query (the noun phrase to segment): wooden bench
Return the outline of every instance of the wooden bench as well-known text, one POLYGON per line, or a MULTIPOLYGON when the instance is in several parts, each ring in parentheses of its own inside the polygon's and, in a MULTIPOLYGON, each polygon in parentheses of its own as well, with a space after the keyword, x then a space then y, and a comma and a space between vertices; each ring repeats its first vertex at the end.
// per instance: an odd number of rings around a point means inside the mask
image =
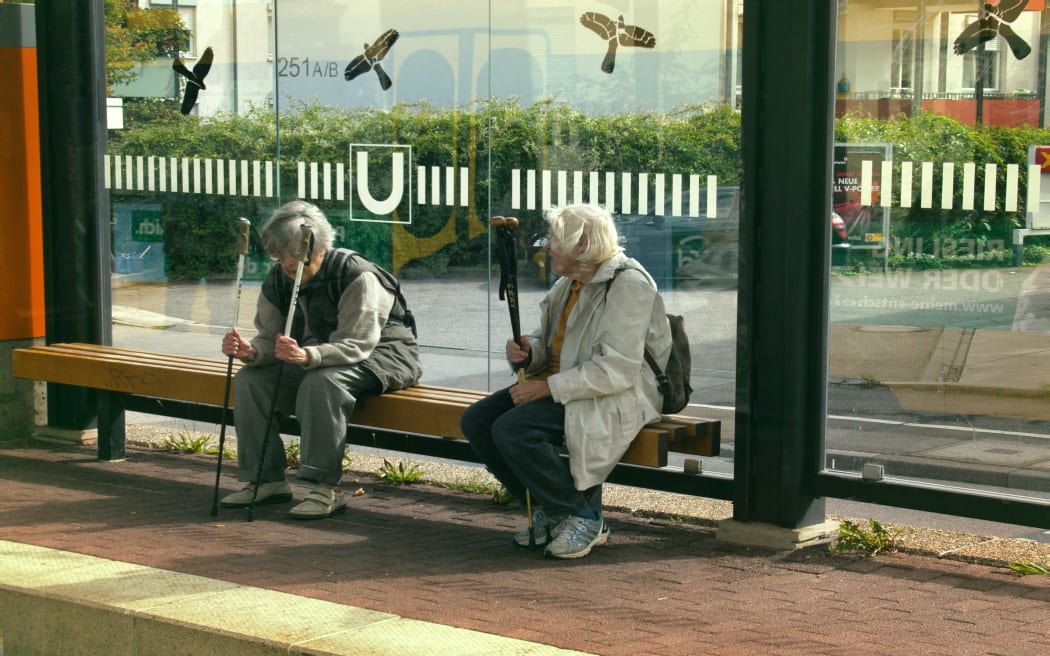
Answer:
MULTIPOLYGON (((232 423, 232 412, 221 415, 226 382, 227 361, 79 343, 67 343, 16 349, 12 357, 12 372, 15 377, 98 390, 98 458, 112 461, 124 457, 124 411, 132 410, 161 415, 232 423)), ((361 400, 354 410, 348 442, 462 458, 470 450, 460 429, 460 415, 467 406, 485 396, 487 392, 423 385, 361 400), (451 451, 433 443, 460 441, 459 448, 451 451)), ((643 428, 623 457, 622 463, 654 468, 667 467, 669 451, 705 456, 718 455, 720 443, 720 421, 675 415, 643 428)), ((298 426, 294 419, 282 419, 281 432, 298 435, 298 426)), ((234 402, 231 388, 230 409, 234 402)), ((241 365, 235 362, 234 371, 241 365)))

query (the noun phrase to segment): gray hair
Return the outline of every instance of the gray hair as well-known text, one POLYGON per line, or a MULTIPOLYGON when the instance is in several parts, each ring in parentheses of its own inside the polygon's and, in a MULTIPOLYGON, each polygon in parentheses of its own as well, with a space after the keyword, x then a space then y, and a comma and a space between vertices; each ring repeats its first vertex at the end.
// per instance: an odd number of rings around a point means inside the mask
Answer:
POLYGON ((319 249, 326 251, 331 248, 334 237, 334 230, 322 211, 316 206, 303 200, 294 200, 276 209, 262 228, 260 235, 266 255, 278 259, 289 257, 301 257, 300 249, 301 241, 301 225, 305 223, 312 229, 314 238, 314 253, 319 249))
POLYGON ((604 262, 622 251, 613 216, 601 205, 577 204, 563 207, 551 207, 545 214, 551 240, 551 249, 561 255, 569 257, 579 263, 583 269, 595 270, 604 262), (582 251, 577 251, 578 244, 586 237, 586 244, 582 251))

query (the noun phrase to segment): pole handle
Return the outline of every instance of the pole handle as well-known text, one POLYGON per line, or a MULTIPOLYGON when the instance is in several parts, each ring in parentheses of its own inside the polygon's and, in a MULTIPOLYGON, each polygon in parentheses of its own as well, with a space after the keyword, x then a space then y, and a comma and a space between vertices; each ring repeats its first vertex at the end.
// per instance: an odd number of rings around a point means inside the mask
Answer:
POLYGON ((491 227, 498 228, 504 228, 513 229, 518 227, 519 223, 517 218, 512 217, 494 216, 496 217, 491 217, 489 222, 491 227))

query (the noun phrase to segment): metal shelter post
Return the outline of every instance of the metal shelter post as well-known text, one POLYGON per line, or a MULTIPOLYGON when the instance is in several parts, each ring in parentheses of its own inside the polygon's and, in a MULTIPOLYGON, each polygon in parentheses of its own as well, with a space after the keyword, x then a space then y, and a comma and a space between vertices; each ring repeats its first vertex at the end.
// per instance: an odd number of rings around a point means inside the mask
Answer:
POLYGON ((824 0, 817 2, 759 2, 744 11, 742 122, 743 176, 739 272, 734 515, 718 527, 719 539, 789 549, 834 532, 834 524, 824 521, 825 501, 807 492, 819 470, 824 450, 826 403, 831 187, 834 107, 834 61, 837 2, 824 0))
MULTIPOLYGON (((46 324, 47 343, 78 341, 103 344, 112 344, 110 272, 110 231, 102 162, 106 147, 105 98, 106 92, 103 3, 91 0, 36 3, 36 29, 41 133, 41 165, 46 324)), ((48 425, 73 432, 91 428, 96 422, 97 409, 94 392, 49 384, 48 389, 48 425)), ((122 459, 124 440, 114 440, 120 445, 115 451, 100 448, 100 459, 122 459)))

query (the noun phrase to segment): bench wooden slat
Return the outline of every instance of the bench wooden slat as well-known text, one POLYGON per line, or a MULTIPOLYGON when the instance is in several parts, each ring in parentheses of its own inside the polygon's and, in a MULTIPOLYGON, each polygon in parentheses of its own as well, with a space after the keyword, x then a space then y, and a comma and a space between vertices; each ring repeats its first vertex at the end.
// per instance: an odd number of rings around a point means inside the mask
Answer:
MULTIPOLYGON (((226 360, 134 350, 115 347, 77 343, 62 343, 39 347, 32 347, 26 350, 38 350, 53 354, 65 354, 72 357, 89 358, 100 361, 113 362, 149 363, 158 366, 164 366, 210 370, 219 365, 225 370, 226 360)), ((237 368, 242 365, 236 360, 233 365, 237 368)))
POLYGON ((649 427, 645 427, 637 435, 628 449, 621 458, 621 462, 656 468, 668 466, 668 431, 649 427))
POLYGON ((12 351, 12 372, 17 377, 126 393, 154 396, 192 402, 222 405, 225 386, 225 362, 216 361, 208 365, 198 363, 194 366, 177 367, 148 362, 135 362, 130 360, 98 358, 83 351, 61 348, 34 347, 12 351))
POLYGON ((355 408, 352 417, 353 424, 458 439, 464 439, 460 426, 460 416, 468 404, 450 402, 440 399, 425 399, 421 397, 406 395, 398 391, 362 400, 355 408))
POLYGON ((707 419, 682 415, 664 415, 663 421, 682 425, 687 427, 688 431, 684 437, 672 436, 667 447, 674 452, 705 456, 717 456, 720 451, 720 436, 721 422, 717 420, 707 419))
MULTIPOLYGON (((17 349, 12 354, 12 372, 17 377, 136 395, 221 406, 225 390, 227 361, 80 343, 67 343, 17 349)), ((486 392, 421 384, 410 388, 362 400, 356 407, 352 420, 355 425, 385 430, 461 439, 460 418, 462 411, 472 403, 487 396, 486 392)), ((696 436, 703 432, 710 445, 711 428, 699 429, 701 424, 710 420, 667 415, 659 425, 643 428, 620 462, 651 467, 665 467, 670 445, 677 444, 681 448, 701 448, 704 438, 696 436)), ((718 422, 714 422, 714 446, 717 454, 718 422)), ((235 361, 234 370, 242 366, 235 361)))
POLYGON ((671 421, 659 421, 648 425, 661 430, 667 431, 670 440, 674 441, 683 439, 689 435, 690 427, 684 424, 671 421))
POLYGON ((418 385, 395 392, 398 394, 410 398, 433 399, 442 399, 452 403, 461 403, 465 405, 469 405, 478 400, 484 398, 488 394, 481 392, 476 392, 465 390, 458 390, 438 388, 433 387, 425 389, 420 389, 418 385))

